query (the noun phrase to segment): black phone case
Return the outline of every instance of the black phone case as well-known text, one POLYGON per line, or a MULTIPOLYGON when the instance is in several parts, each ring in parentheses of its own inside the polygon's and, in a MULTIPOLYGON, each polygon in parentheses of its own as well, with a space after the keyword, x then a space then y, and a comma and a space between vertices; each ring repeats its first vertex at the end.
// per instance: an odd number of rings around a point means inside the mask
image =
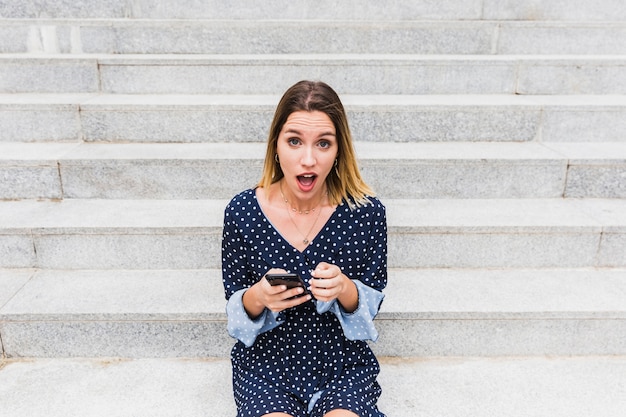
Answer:
POLYGON ((301 287, 306 289, 306 285, 302 279, 298 274, 286 273, 280 274, 267 274, 266 278, 271 285, 285 285, 289 288, 301 287))

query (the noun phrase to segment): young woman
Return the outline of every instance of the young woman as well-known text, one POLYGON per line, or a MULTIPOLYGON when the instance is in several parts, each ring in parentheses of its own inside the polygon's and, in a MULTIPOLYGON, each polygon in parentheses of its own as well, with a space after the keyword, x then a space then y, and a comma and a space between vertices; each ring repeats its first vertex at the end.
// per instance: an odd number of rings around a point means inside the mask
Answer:
POLYGON ((387 278, 387 236, 385 208, 361 178, 343 105, 334 90, 322 82, 301 81, 286 91, 278 105, 270 130, 262 179, 256 188, 243 191, 232 199, 225 210, 222 250, 223 280, 227 302, 228 328, 230 335, 239 340, 232 349, 233 390, 239 417, 258 416, 385 417, 376 407, 381 390, 376 380, 380 365, 366 342, 379 337, 372 321, 379 311, 387 278), (299 275, 305 283, 304 288, 271 283, 265 275, 288 272, 299 275))

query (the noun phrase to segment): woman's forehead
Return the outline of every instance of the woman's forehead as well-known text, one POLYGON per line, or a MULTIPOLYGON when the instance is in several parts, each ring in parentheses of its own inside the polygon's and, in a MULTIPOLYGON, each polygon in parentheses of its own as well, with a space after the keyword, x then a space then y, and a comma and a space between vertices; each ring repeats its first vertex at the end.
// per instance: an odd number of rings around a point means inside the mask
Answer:
POLYGON ((319 111, 296 111, 289 115, 282 129, 283 132, 292 131, 300 132, 301 131, 317 131, 335 135, 335 129, 334 124, 330 118, 326 113, 319 111))

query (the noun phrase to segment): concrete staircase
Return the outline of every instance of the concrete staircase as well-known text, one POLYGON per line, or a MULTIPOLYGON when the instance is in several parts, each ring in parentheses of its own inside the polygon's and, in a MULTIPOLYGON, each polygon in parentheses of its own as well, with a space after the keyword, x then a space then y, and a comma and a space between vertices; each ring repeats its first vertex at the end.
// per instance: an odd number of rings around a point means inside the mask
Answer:
POLYGON ((337 90, 347 107, 363 174, 388 207, 390 282, 377 324, 382 338, 372 346, 383 364, 381 409, 393 416, 618 416, 626 406, 626 329, 626 8, 620 0, 580 1, 446 0, 435 2, 314 1, 216 2, 145 0, 21 1, 0 0, 0 344, 0 416, 75 415, 235 415, 229 389, 228 352, 233 343, 226 333, 219 250, 223 207, 231 196, 258 181, 271 116, 282 92, 299 79, 323 79, 337 90), (104 393, 90 390, 89 379, 99 381, 104 393), (172 384, 154 384, 148 380, 156 375, 172 384))

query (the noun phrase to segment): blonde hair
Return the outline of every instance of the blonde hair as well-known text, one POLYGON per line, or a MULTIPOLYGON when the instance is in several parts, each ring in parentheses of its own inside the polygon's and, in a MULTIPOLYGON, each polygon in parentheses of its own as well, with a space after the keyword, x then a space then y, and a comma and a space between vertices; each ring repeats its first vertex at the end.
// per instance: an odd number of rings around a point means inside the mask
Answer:
POLYGON ((367 197, 375 195, 371 188, 364 182, 360 173, 345 110, 336 92, 328 85, 319 81, 308 81, 304 80, 297 83, 288 89, 282 97, 276 109, 269 133, 262 177, 258 186, 269 190, 270 185, 282 179, 284 175, 280 166, 276 159, 276 153, 278 137, 289 115, 297 111, 321 111, 327 115, 335 126, 338 149, 335 167, 326 179, 329 202, 333 205, 339 205, 344 200, 352 207, 362 206, 371 203, 367 197))

